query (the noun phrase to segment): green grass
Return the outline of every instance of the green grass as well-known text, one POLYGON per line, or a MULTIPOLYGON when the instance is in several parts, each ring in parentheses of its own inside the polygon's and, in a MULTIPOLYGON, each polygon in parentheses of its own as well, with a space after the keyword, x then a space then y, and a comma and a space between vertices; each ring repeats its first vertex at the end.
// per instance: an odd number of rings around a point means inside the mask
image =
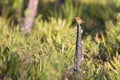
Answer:
MULTIPOLYGON (((20 29, 20 26, 10 26, 5 19, 1 18, 0 19, 0 77, 1 79, 6 78, 9 80, 17 80, 15 79, 22 80, 61 80, 64 75, 66 71, 70 66, 74 64, 75 47, 76 39, 76 27, 72 27, 66 26, 67 24, 66 19, 58 18, 59 19, 52 18, 51 17, 49 21, 43 21, 39 16, 36 20, 32 30, 31 33, 27 34, 28 35, 23 35, 20 29)), ((119 43, 119 36, 115 37, 114 35, 118 34, 119 30, 119 24, 115 25, 118 29, 114 28, 112 25, 109 31, 109 28, 107 32, 107 37, 105 37, 101 33, 102 37, 101 39, 97 39, 98 41, 94 40, 92 36, 87 36, 83 38, 84 45, 84 51, 88 53, 90 57, 90 60, 86 59, 83 62, 83 67, 82 65, 83 73, 83 79, 86 80, 119 80, 120 72, 119 67, 120 61, 119 50, 120 50, 119 46, 117 46, 114 48, 112 48, 113 46, 108 43, 114 42, 115 45, 119 45, 117 43, 119 43), (103 60, 103 55, 105 55, 108 59, 105 63, 103 60), (98 56, 98 59, 93 57, 98 56), (112 30, 113 34, 110 34, 112 30), (110 39, 112 35, 113 39, 110 39)), ((110 24, 112 23, 108 23, 106 24, 110 24)))

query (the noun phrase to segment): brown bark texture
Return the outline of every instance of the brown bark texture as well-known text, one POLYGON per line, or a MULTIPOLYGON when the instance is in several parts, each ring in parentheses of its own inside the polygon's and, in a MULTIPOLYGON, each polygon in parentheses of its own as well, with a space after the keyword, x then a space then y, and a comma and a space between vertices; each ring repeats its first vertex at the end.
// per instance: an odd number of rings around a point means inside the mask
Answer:
POLYGON ((35 17, 37 12, 37 8, 39 1, 40 0, 29 0, 28 7, 27 7, 25 16, 23 20, 23 22, 22 29, 23 33, 29 33, 31 31, 34 20, 35 17))

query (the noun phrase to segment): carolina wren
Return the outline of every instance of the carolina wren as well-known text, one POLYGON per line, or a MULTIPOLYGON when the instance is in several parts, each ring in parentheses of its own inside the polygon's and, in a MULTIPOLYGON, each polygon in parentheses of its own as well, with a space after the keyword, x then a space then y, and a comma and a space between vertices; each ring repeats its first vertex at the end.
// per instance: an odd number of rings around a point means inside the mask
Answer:
POLYGON ((85 22, 79 17, 75 17, 76 22, 79 24, 81 24, 85 22))

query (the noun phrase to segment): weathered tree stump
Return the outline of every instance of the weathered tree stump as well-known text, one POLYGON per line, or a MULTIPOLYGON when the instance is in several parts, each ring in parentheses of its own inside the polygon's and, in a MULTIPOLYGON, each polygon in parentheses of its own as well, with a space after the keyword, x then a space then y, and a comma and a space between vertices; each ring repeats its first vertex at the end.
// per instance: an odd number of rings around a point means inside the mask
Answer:
POLYGON ((85 57, 89 59, 89 57, 86 53, 84 54, 83 55, 84 51, 82 51, 82 43, 83 45, 82 40, 82 30, 80 24, 84 23, 83 22, 82 19, 81 19, 78 17, 74 18, 76 19, 77 25, 77 32, 76 43, 76 47, 75 60, 74 65, 71 65, 70 67, 65 73, 63 77, 63 80, 83 80, 82 77, 83 79, 83 75, 81 67, 82 63, 83 57, 85 57))
POLYGON ((83 32, 80 25, 81 23, 82 25, 83 21, 81 18, 77 17, 74 19, 76 19, 77 25, 77 31, 76 44, 76 50, 75 57, 74 70, 74 76, 73 76, 75 80, 81 80, 82 78, 82 70, 81 68, 83 57, 82 51, 83 53, 82 48, 82 32, 83 32))

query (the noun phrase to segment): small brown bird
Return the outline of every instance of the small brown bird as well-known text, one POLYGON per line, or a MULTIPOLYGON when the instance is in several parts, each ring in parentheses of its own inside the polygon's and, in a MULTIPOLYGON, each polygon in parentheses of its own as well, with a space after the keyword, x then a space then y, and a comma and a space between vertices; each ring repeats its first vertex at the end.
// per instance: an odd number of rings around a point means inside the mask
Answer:
POLYGON ((85 22, 79 17, 75 17, 76 22, 79 24, 81 24, 85 22))

